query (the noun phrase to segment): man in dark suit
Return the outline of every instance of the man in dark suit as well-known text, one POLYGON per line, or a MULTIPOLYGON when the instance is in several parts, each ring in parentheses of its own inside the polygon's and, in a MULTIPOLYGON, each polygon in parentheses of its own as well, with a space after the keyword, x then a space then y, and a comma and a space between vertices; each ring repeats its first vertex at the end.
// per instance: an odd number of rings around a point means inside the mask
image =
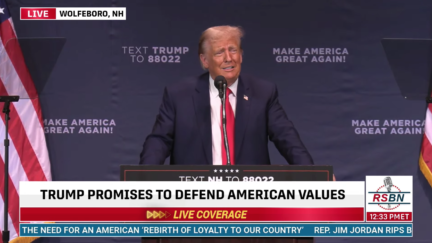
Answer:
POLYGON ((146 138, 141 155, 141 164, 163 164, 166 158, 170 156, 170 163, 183 165, 206 164, 221 165, 226 164, 226 153, 223 141, 221 122, 221 100, 218 95, 218 91, 213 84, 215 78, 220 75, 226 78, 228 86, 226 98, 226 110, 228 145, 231 160, 231 164, 244 165, 270 164, 268 149, 268 140, 272 141, 282 156, 291 164, 312 165, 313 161, 310 155, 301 141, 297 132, 292 123, 288 118, 278 100, 278 92, 275 84, 246 76, 240 75, 242 59, 241 39, 243 35, 241 28, 229 26, 219 26, 210 28, 203 32, 199 44, 199 53, 201 64, 208 72, 196 78, 191 78, 181 82, 175 83, 165 88, 163 99, 152 133, 146 138))

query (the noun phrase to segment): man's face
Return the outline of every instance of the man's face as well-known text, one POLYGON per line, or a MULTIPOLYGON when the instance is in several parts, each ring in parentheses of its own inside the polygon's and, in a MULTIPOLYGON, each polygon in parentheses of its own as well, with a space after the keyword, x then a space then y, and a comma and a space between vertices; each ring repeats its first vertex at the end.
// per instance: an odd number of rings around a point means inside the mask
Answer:
POLYGON ((205 53, 200 55, 200 58, 204 67, 208 69, 210 74, 213 79, 218 76, 221 75, 225 77, 229 85, 233 83, 237 79, 239 75, 241 70, 242 56, 242 51, 239 46, 238 39, 233 36, 229 37, 225 37, 215 40, 210 40, 207 44, 207 48, 205 51, 205 53))

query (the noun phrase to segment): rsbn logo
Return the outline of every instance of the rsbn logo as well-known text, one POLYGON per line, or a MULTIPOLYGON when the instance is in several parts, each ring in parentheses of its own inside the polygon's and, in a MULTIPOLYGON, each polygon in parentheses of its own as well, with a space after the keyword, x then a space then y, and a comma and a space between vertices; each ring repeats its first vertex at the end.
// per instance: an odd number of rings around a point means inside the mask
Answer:
POLYGON ((367 203, 370 204, 375 204, 385 210, 393 210, 397 208, 402 204, 411 204, 408 202, 404 202, 405 196, 405 195, 410 193, 411 192, 401 191, 399 187, 393 184, 391 177, 385 177, 384 180, 384 185, 380 186, 375 192, 369 192, 367 193, 374 194, 372 202, 367 203))

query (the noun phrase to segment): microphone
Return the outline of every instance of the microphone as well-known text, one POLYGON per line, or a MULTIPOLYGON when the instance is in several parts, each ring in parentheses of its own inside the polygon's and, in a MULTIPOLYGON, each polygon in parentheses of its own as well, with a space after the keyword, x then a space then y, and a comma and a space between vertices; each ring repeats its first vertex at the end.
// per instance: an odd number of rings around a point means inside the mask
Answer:
POLYGON ((214 85, 215 85, 219 92, 219 96, 222 100, 223 96, 224 88, 224 83, 226 87, 227 83, 227 82, 225 78, 226 77, 219 75, 221 76, 217 76, 214 81, 214 85))
POLYGON ((393 186, 392 182, 391 177, 385 177, 384 182, 384 184, 386 188, 388 191, 389 192, 391 192, 391 187, 393 186))
POLYGON ((218 90, 219 92, 219 97, 221 98, 222 108, 222 121, 223 133, 224 145, 226 153, 227 161, 227 165, 231 165, 230 158, 229 146, 228 142, 226 126, 226 115, 225 98, 226 94, 227 82, 224 76, 217 76, 215 79, 214 84, 218 90))
MULTIPOLYGON (((389 193, 390 191, 391 193, 391 189, 393 185, 392 182, 391 177, 385 177, 384 179, 384 183, 385 187, 389 193)), ((388 208, 391 208, 391 206, 392 205, 388 204, 388 208)))

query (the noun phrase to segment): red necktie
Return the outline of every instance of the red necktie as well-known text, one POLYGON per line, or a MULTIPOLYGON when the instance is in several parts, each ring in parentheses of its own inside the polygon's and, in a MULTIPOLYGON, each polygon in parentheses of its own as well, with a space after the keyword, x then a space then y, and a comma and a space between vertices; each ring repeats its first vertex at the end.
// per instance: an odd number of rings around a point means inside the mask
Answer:
MULTIPOLYGON (((235 165, 234 158, 234 135, 235 119, 233 110, 229 101, 229 95, 231 94, 231 90, 228 88, 226 90, 225 104, 226 114, 226 126, 228 142, 228 146, 229 148, 231 165, 235 165)), ((222 144, 222 164, 225 165, 227 164, 226 149, 225 150, 224 139, 222 120, 223 115, 222 112, 222 103, 221 106, 221 135, 222 141, 221 146, 222 144)))

